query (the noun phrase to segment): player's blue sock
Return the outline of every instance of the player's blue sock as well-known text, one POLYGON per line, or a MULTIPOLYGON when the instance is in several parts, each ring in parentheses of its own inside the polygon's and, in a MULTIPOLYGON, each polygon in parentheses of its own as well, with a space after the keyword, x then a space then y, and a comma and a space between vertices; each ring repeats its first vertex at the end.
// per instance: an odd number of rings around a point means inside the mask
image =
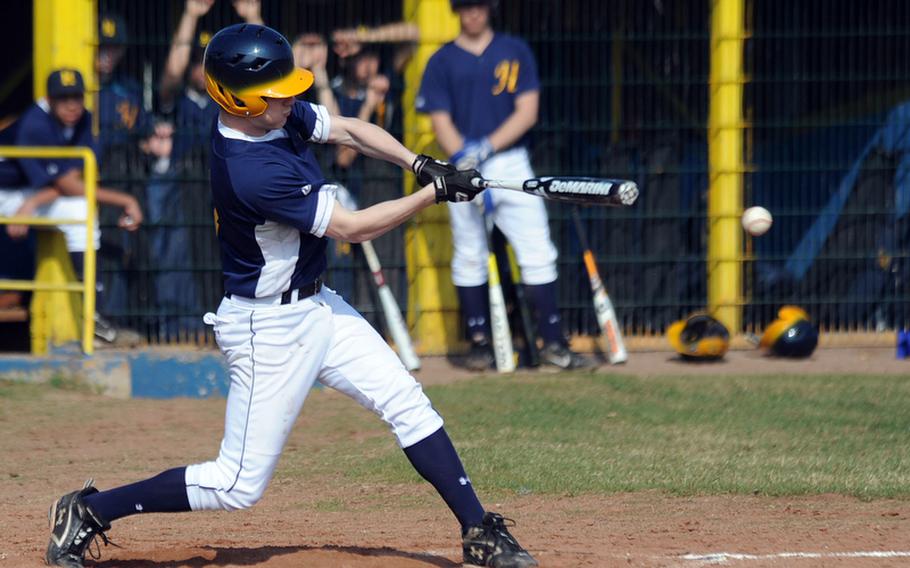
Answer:
POLYGON ((481 524, 485 512, 477 497, 454 447, 444 428, 441 428, 428 437, 403 450, 417 472, 425 479, 431 483, 461 523, 463 530, 467 527, 481 524))
POLYGON ((86 496, 83 500, 105 521, 109 523, 117 519, 134 514, 156 512, 182 512, 191 511, 186 491, 185 478, 185 466, 165 471, 154 477, 139 482, 86 496))
POLYGON ((558 342, 564 342, 565 338, 562 332, 560 316, 557 304, 557 293, 556 280, 550 283, 538 285, 524 285, 528 299, 538 313, 538 331, 545 343, 558 342))
POLYGON ((488 315, 489 311, 489 292, 487 283, 482 285, 469 287, 456 286, 462 313, 465 318, 466 324, 467 338, 472 341, 477 341, 477 338, 489 338, 491 334, 488 315))

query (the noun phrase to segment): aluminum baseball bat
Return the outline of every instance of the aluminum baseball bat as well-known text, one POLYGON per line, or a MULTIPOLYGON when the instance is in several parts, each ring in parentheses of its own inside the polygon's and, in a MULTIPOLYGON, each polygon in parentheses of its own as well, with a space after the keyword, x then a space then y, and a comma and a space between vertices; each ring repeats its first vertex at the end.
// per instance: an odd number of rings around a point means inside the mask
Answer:
POLYGON ((498 188, 524 192, 551 200, 568 202, 584 205, 596 205, 616 207, 632 206, 639 196, 639 189, 636 183, 632 180, 567 176, 551 176, 547 177, 537 177, 524 180, 489 180, 476 177, 473 182, 475 187, 498 188))
POLYGON ((587 239, 580 215, 577 208, 573 208, 573 215, 576 231, 583 250, 583 259, 590 283, 595 313, 599 326, 606 341, 608 359, 611 364, 620 364, 626 362, 628 357, 613 304, 600 277, 594 256, 587 239))

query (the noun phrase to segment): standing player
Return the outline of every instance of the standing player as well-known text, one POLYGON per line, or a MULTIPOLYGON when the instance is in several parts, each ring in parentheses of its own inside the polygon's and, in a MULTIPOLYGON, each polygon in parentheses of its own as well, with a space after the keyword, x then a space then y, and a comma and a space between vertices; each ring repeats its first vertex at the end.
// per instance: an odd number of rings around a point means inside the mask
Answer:
MULTIPOLYGON (((478 168, 486 179, 525 179, 533 177, 528 151, 529 131, 537 121, 539 101, 539 83, 534 58, 528 46, 517 38, 494 32, 490 24, 491 0, 451 0, 451 6, 460 16, 461 32, 456 39, 440 48, 428 61, 417 101, 418 110, 430 114, 438 142, 459 169, 478 168)), ((541 354, 542 361, 566 369, 588 368, 595 365, 594 361, 571 351, 562 332, 557 304, 556 265, 557 251, 550 239, 547 213, 543 202, 533 196, 501 189, 489 189, 494 205, 494 221, 513 245, 527 295, 538 313, 538 330, 545 344, 541 354)), ((487 370, 494 361, 490 341, 487 262, 488 256, 483 215, 474 204, 449 203, 449 209, 454 246, 452 274, 472 345, 466 364, 474 370, 487 370)))
POLYGON ((309 390, 316 380, 349 396, 381 417, 390 427, 414 468, 435 487, 462 525, 464 562, 484 566, 535 567, 537 563, 509 534, 502 516, 483 510, 439 417, 420 387, 384 341, 357 312, 318 280, 325 267, 325 236, 357 242, 379 236, 435 202, 472 199, 478 192, 471 183, 477 171, 457 172, 449 165, 411 153, 381 128, 359 120, 329 114, 324 107, 293 99, 312 85, 313 73, 295 67, 290 45, 280 34, 265 26, 242 24, 223 29, 211 39, 204 59, 208 92, 222 109, 212 132, 211 180, 226 293, 216 314, 205 314, 230 365, 231 385, 227 400, 224 437, 216 460, 172 469, 144 481, 102 492, 89 484, 54 501, 49 514, 52 532, 46 555, 48 564, 81 568, 87 545, 119 518, 138 513, 247 508, 258 502, 271 478, 287 438, 309 390), (342 144, 414 171, 423 188, 411 195, 353 212, 337 203, 314 158, 310 142, 342 144))

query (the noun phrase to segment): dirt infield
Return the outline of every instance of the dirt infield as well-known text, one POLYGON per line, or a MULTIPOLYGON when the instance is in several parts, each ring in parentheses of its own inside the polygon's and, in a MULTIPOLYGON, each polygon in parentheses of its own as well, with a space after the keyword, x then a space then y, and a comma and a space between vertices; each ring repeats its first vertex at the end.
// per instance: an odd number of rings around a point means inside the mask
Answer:
MULTIPOLYGON (((836 495, 793 498, 742 496, 674 497, 654 492, 612 495, 539 496, 531 495, 484 496, 487 505, 517 519, 516 535, 547 567, 606 566, 910 566, 910 501, 863 501, 836 495)), ((242 512, 140 516, 116 523, 109 536, 124 548, 105 547, 97 567, 243 566, 336 568, 460 566, 455 521, 428 486, 411 484, 351 484, 335 473, 292 474, 280 469, 261 504, 242 512)), ((221 435, 223 400, 113 400, 82 392, 52 391, 40 403, 0 398, 0 448, 4 457, 0 471, 0 566, 21 567, 41 566, 47 531, 46 507, 55 496, 78 487, 85 478, 94 476, 100 488, 133 481, 172 466, 212 458, 221 435)), ((311 434, 317 424, 329 422, 349 401, 332 392, 314 391, 290 440, 287 451, 317 453, 321 445, 333 442, 311 434)), ((891 350, 842 350, 819 353, 811 370, 907 373, 910 362, 895 362, 891 350)), ((755 358, 749 353, 733 353, 728 363, 699 367, 695 372, 803 372, 802 362, 778 362, 755 358)), ((622 372, 640 374, 689 372, 666 353, 636 354, 622 372)), ((469 378, 438 361, 428 361, 420 379, 429 384, 469 378)))

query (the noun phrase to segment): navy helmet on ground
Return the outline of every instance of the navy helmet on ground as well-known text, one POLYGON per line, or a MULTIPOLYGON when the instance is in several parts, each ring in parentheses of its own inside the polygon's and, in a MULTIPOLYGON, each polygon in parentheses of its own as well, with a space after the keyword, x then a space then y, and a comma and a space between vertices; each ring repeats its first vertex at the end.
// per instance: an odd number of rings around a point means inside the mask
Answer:
POLYGON ((722 359, 729 347, 730 335, 726 327, 719 321, 708 314, 696 313, 683 320, 673 323, 668 330, 667 335, 670 343, 683 359, 694 361, 708 361, 722 359))
POLYGON ((804 309, 794 306, 783 306, 778 313, 778 318, 767 327, 760 341, 760 346, 767 354, 780 357, 801 358, 809 357, 814 351, 818 343, 818 332, 804 309))
POLYGON ((204 57, 204 66, 207 92, 224 110, 233 115, 245 117, 259 116, 266 110, 267 104, 263 97, 288 98, 301 94, 313 84, 314 76, 310 71, 295 66, 292 49, 287 39, 278 32, 266 26, 247 24, 237 24, 222 29, 212 37, 207 46, 204 57))

